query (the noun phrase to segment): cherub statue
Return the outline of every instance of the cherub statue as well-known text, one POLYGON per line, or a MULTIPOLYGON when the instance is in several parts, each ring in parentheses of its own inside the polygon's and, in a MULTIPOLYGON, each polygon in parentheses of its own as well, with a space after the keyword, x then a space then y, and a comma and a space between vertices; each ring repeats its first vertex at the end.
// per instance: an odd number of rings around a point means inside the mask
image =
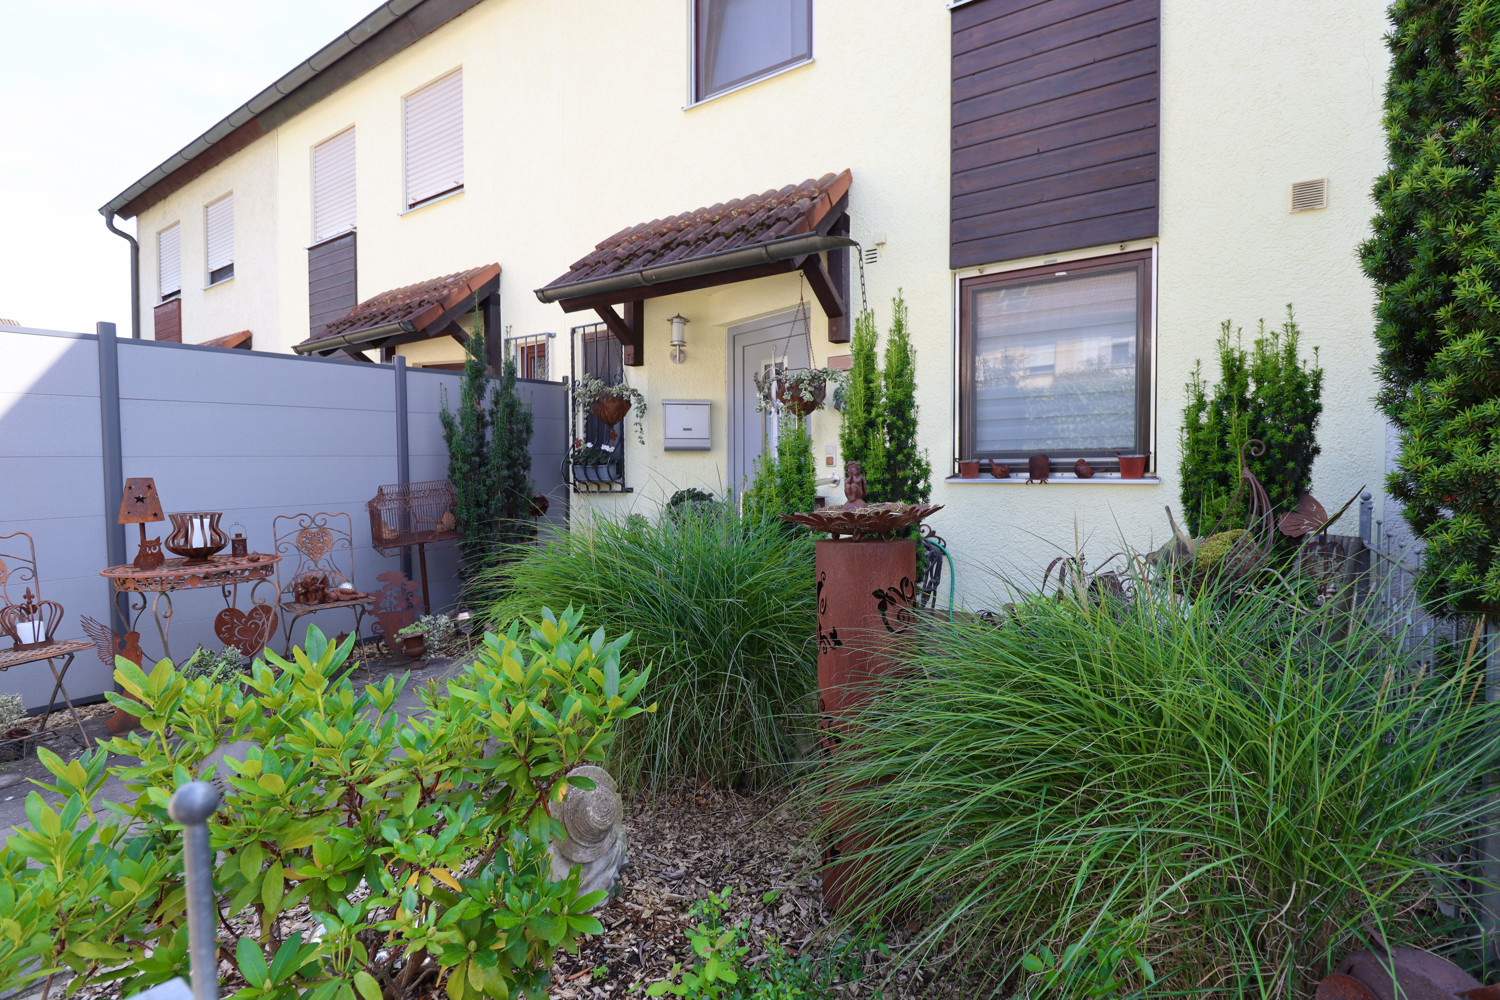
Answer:
POLYGON ((846 509, 851 509, 865 506, 866 484, 861 463, 851 460, 845 463, 845 485, 844 489, 846 501, 842 506, 846 509))

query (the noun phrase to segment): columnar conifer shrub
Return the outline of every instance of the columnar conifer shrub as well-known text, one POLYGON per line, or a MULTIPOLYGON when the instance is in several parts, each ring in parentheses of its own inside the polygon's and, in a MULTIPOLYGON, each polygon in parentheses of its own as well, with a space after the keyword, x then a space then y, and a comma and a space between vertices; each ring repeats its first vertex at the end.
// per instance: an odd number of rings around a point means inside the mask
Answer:
POLYGON ((532 490, 529 446, 532 433, 532 413, 517 393, 517 372, 514 359, 507 358, 497 379, 492 380, 487 372, 484 333, 476 313, 475 329, 468 342, 457 411, 450 411, 445 391, 440 415, 449 456, 448 477, 455 491, 455 510, 465 577, 474 578, 505 557, 509 549, 524 538, 532 490))
POLYGON ((1390 166, 1373 187, 1378 208, 1372 238, 1360 249, 1364 267, 1378 287, 1379 403, 1401 432, 1401 449, 1387 485, 1425 549, 1420 585, 1431 609, 1442 614, 1500 604, 1500 245, 1500 127, 1500 8, 1483 0, 1399 0, 1391 6, 1391 64, 1386 93, 1386 125, 1390 166))
POLYGON ((840 451, 845 462, 853 461, 861 464, 865 476, 868 500, 884 499, 886 466, 882 387, 877 352, 878 335, 873 311, 866 309, 857 316, 851 343, 851 367, 845 390, 845 402, 840 430, 840 451))
MULTIPOLYGON (((783 513, 807 512, 814 508, 816 497, 816 468, 811 439, 804 420, 788 414, 784 415, 780 432, 773 448, 768 444, 757 459, 753 482, 743 498, 746 512, 762 518, 772 518, 783 513)), ((788 524, 787 531, 804 530, 788 524)))
POLYGON ((885 471, 882 477, 883 492, 878 499, 891 502, 924 503, 930 499, 931 468, 926 453, 917 445, 918 411, 916 399, 915 352, 908 329, 908 309, 899 290, 893 301, 892 323, 886 342, 883 377, 883 417, 885 444, 884 453, 885 471))
POLYGON ((604 759, 616 725, 632 716, 649 675, 620 666, 627 639, 584 633, 581 614, 571 611, 486 637, 469 672, 422 692, 427 712, 404 720, 392 709, 403 685, 391 678, 360 691, 340 676, 354 641, 330 645, 315 627, 293 660, 258 661, 242 686, 189 681, 165 660, 148 673, 119 658, 116 678, 131 698, 111 693, 111 701, 141 719, 142 729, 67 764, 43 748, 58 808, 31 791, 25 804, 29 824, 13 833, 0 852, 0 980, 12 988, 75 972, 73 988, 112 983, 127 997, 188 970, 180 831, 165 814, 171 791, 192 777, 216 781, 228 794, 210 823, 220 919, 220 956, 245 984, 239 1000, 402 1000, 443 990, 449 998, 544 996, 554 953, 603 928, 586 912, 603 894, 579 895, 577 875, 554 883, 546 844, 563 832, 546 807, 565 796, 574 767, 604 759), (94 807, 109 776, 120 777, 137 798, 111 810, 94 807), (322 934, 290 931, 282 918, 299 905, 309 906, 322 934), (221 766, 207 759, 220 746, 230 747, 221 766), (140 763, 108 766, 110 752, 140 763))
POLYGON ((1268 332, 1263 319, 1250 351, 1244 348, 1240 331, 1225 320, 1217 344, 1220 374, 1211 389, 1198 362, 1186 387, 1188 399, 1183 418, 1180 497, 1190 533, 1204 535, 1222 522, 1223 530, 1244 527, 1244 498, 1238 511, 1228 507, 1240 483, 1241 449, 1248 439, 1260 439, 1267 447, 1261 456, 1244 455, 1247 464, 1264 486, 1275 511, 1291 507, 1311 486, 1311 467, 1320 450, 1315 438, 1321 411, 1322 369, 1318 366, 1316 349, 1311 364, 1299 358, 1300 333, 1290 307, 1282 327, 1268 332))

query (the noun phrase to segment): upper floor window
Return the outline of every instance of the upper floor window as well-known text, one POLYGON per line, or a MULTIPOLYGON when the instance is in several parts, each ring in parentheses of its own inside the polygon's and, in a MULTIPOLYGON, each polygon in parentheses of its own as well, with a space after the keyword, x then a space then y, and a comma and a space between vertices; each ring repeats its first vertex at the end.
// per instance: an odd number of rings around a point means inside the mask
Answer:
POLYGON ((312 148, 313 242, 319 242, 354 228, 356 223, 355 179, 355 129, 351 127, 312 148))
POLYGON ((812 55, 812 0, 693 0, 694 40, 694 101, 700 101, 811 59, 812 55))
POLYGON ((1117 469, 1115 454, 1149 451, 1150 402, 1150 251, 968 278, 960 283, 960 458, 1000 459, 1014 463, 1039 452, 1048 455, 1054 466, 1084 458, 1097 468, 1117 469))
POLYGON ((553 334, 544 333, 530 336, 511 338, 509 342, 517 367, 518 377, 526 379, 548 380, 548 350, 553 334))
POLYGON ((463 101, 462 72, 461 68, 404 98, 405 205, 411 208, 464 187, 463 138, 463 101))
POLYGON ((233 195, 229 194, 205 207, 206 261, 209 286, 234 277, 234 238, 233 195))
POLYGON ((180 225, 175 223, 158 233, 157 243, 158 287, 160 300, 164 301, 180 294, 181 287, 180 266, 180 225))

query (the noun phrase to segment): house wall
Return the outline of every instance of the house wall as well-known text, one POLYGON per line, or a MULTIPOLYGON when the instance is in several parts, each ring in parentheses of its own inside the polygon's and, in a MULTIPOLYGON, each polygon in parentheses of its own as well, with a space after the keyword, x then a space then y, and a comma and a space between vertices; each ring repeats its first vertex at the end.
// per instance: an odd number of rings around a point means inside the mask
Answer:
MULTIPOLYGON (((814 62, 716 99, 688 108, 688 2, 571 1, 483 3, 280 126, 276 135, 276 333, 266 347, 283 350, 308 336, 306 246, 311 240, 310 149, 350 124, 356 125, 360 296, 493 261, 500 262, 502 324, 515 337, 555 330, 553 374, 567 371, 568 328, 597 320, 539 303, 532 293, 610 234, 637 223, 850 167, 852 236, 866 244, 885 233, 879 262, 865 269, 867 296, 882 332, 889 326, 891 297, 902 290, 917 351, 921 443, 934 465, 935 528, 953 544, 961 603, 993 605, 1000 572, 1038 578, 1051 557, 1083 547, 1096 562, 1124 545, 1151 548, 1168 535, 1163 505, 1180 506, 1176 471, 1183 386, 1199 358, 1213 371, 1213 343, 1221 320, 1279 322, 1288 301, 1328 373, 1313 492, 1329 504, 1380 478, 1383 432, 1373 407, 1372 291, 1354 256, 1373 210, 1367 191, 1382 162, 1383 13, 1364 0, 1332 0, 1320 8, 1318 32, 1298 32, 1306 10, 1288 0, 1251 5, 1161 0, 1160 237, 1126 245, 1083 247, 1046 258, 1064 260, 1142 247, 1157 251, 1154 481, 1135 484, 1057 480, 1047 485, 946 481, 954 456, 956 291, 963 275, 948 268, 951 14, 943 4, 888 0, 815 3, 814 62), (414 211, 401 212, 401 97, 461 64, 465 75, 465 191, 414 211), (1329 208, 1293 216, 1287 211, 1291 182, 1328 176, 1329 208)), ((630 445, 629 494, 578 498, 578 510, 647 511, 678 487, 726 485, 726 327, 793 306, 804 293, 793 276, 646 301, 644 364, 625 375, 650 401, 646 446, 630 445), (708 454, 662 452, 660 399, 713 398, 714 448, 708 454), (688 316, 688 363, 669 363, 667 316, 688 316)), ((407 351, 416 363, 459 359, 458 345, 439 341, 407 351)), ((812 303, 814 363, 848 349, 827 343, 820 309, 812 303)), ((826 410, 813 419, 819 472, 837 420, 826 410)), ((220 171, 242 169, 240 153, 193 183, 198 205, 220 171)), ((1043 263, 1030 259, 986 262, 984 273, 1043 263)), ((184 230, 184 275, 202 242, 184 230)))
POLYGON ((182 341, 198 343, 249 328, 256 346, 275 350, 274 335, 278 323, 277 302, 280 291, 277 242, 277 139, 275 133, 262 137, 140 214, 136 221, 140 248, 141 314, 142 338, 153 339, 152 309, 158 304, 157 233, 177 221, 181 225, 182 341), (231 191, 234 196, 234 278, 207 288, 205 207, 231 191))

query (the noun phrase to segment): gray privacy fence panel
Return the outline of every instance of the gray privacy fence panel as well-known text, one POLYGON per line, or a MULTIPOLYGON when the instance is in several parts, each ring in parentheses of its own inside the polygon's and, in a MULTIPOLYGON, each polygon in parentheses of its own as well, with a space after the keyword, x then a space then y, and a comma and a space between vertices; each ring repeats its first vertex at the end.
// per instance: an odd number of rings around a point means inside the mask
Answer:
MULTIPOLYGON (((354 582, 360 590, 377 590, 379 574, 400 568, 399 556, 382 556, 372 546, 366 504, 381 485, 399 482, 396 449, 395 369, 391 366, 126 339, 117 341, 124 477, 152 477, 166 512, 221 511, 225 529, 242 524, 252 551, 273 552, 273 520, 279 513, 349 513, 352 525, 354 582)), ((98 573, 108 562, 106 539, 120 498, 104 497, 97 336, 0 329, 0 535, 22 529, 34 535, 44 594, 67 609, 60 636, 82 637, 81 614, 108 622, 112 612, 110 590, 98 573)), ((440 422, 443 390, 456 401, 459 374, 408 369, 408 423, 412 480, 445 479, 448 459, 440 422)), ((523 382, 521 391, 534 408, 533 479, 553 499, 548 521, 564 523, 567 497, 560 479, 566 432, 564 387, 556 383, 523 382)), ((182 661, 200 644, 218 649, 212 621, 225 602, 218 588, 175 593, 170 632, 171 651, 182 661)), ((434 609, 451 609, 458 598, 456 546, 430 549, 427 560, 434 609)), ((0 673, 0 693, 20 692, 30 709, 43 706, 52 687, 45 663, 0 673)), ((112 686, 112 669, 87 651, 76 658, 67 686, 75 698, 95 697, 112 686)), ((300 644, 310 623, 331 635, 350 629, 354 615, 346 610, 321 612, 300 621, 292 641, 300 644)), ((161 655, 160 642, 149 609, 139 623, 147 659, 161 655)), ((126 558, 135 556, 138 530, 127 527, 126 558)), ((166 537, 170 523, 147 526, 150 537, 166 537)), ((273 579, 256 595, 275 598, 273 579)), ((237 606, 247 608, 250 596, 242 589, 237 606)), ((294 557, 281 566, 289 577, 294 557)))
MULTIPOLYGON (((94 336, 0 330, 0 536, 24 530, 34 537, 42 596, 65 606, 58 638, 86 638, 79 621, 82 613, 107 622, 109 589, 98 573, 107 562, 102 475, 97 341, 94 336)), ((20 693, 29 708, 45 706, 53 681, 45 662, 20 665, 0 674, 0 694, 20 693)), ((110 683, 111 671, 87 650, 77 656, 67 679, 69 692, 75 696, 103 691, 110 683)), ((14 551, 10 542, 0 542, 0 551, 14 551)))

